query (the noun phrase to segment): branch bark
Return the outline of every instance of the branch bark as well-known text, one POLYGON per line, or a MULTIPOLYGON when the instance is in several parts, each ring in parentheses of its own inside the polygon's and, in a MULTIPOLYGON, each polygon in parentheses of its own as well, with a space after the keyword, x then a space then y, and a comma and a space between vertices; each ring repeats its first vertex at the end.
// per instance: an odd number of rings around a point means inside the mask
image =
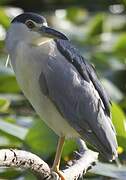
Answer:
MULTIPOLYGON (((0 167, 12 167, 25 169, 30 170, 38 177, 40 177, 37 179, 46 180, 59 180, 59 176, 54 172, 51 172, 51 170, 46 162, 45 162, 40 158, 34 154, 31 153, 26 151, 13 149, 4 149, 0 150, 0 167)), ((87 148, 82 140, 79 140, 80 149, 79 153, 75 153, 76 157, 70 164, 69 162, 70 165, 63 170, 66 180, 76 180, 83 176, 91 167, 91 166, 95 165, 95 161, 96 162, 98 157, 98 153, 92 151, 88 149, 87 148)))
POLYGON ((78 159, 76 159, 74 160, 72 165, 68 168, 64 170, 63 171, 65 175, 66 179, 71 180, 75 180, 80 178, 89 170, 96 164, 98 157, 98 153, 95 152, 88 149, 86 145, 83 140, 79 139, 78 141, 79 147, 80 145, 79 149, 79 153, 77 153, 78 159))

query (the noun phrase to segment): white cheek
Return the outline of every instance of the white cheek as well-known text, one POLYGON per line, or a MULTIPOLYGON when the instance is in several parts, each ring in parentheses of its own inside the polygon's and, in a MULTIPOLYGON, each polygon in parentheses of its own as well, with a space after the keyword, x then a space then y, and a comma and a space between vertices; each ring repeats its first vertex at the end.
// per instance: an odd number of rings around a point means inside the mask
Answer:
POLYGON ((26 35, 25 33, 26 37, 24 38, 24 42, 30 43, 33 44, 31 43, 35 41, 35 40, 40 38, 41 37, 40 34, 34 31, 29 31, 26 35))
POLYGON ((9 53, 11 53, 15 48, 19 42, 30 43, 32 43, 35 39, 39 39, 40 38, 40 34, 34 31, 30 31, 26 26, 25 24, 19 23, 14 23, 13 25, 12 23, 7 33, 6 40, 6 47, 9 53))

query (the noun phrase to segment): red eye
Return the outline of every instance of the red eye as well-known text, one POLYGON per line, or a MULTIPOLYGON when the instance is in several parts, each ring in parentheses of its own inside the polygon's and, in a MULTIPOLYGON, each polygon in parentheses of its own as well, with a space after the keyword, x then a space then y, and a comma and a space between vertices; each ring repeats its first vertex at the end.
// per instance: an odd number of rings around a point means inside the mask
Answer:
POLYGON ((35 27, 35 24, 30 20, 29 20, 24 23, 28 26, 27 27, 31 29, 35 27))

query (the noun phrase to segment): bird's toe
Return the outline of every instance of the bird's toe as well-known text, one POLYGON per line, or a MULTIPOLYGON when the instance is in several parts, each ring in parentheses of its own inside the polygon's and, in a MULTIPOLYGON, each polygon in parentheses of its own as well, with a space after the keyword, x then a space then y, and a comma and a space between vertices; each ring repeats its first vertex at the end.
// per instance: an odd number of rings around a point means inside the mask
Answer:
POLYGON ((59 180, 60 177, 60 180, 65 180, 66 180, 65 176, 63 172, 57 168, 56 169, 52 169, 52 175, 55 176, 55 180, 56 179, 59 180), (57 179, 57 175, 58 175, 58 179, 57 179))

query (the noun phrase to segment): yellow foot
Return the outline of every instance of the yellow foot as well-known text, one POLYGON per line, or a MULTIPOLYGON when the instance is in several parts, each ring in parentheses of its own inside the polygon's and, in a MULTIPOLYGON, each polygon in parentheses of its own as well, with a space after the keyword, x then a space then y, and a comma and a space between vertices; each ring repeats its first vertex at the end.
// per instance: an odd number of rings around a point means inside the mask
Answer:
POLYGON ((61 180, 66 180, 63 172, 61 171, 57 168, 53 169, 53 167, 51 171, 54 172, 55 172, 59 175, 60 179, 61 180))

